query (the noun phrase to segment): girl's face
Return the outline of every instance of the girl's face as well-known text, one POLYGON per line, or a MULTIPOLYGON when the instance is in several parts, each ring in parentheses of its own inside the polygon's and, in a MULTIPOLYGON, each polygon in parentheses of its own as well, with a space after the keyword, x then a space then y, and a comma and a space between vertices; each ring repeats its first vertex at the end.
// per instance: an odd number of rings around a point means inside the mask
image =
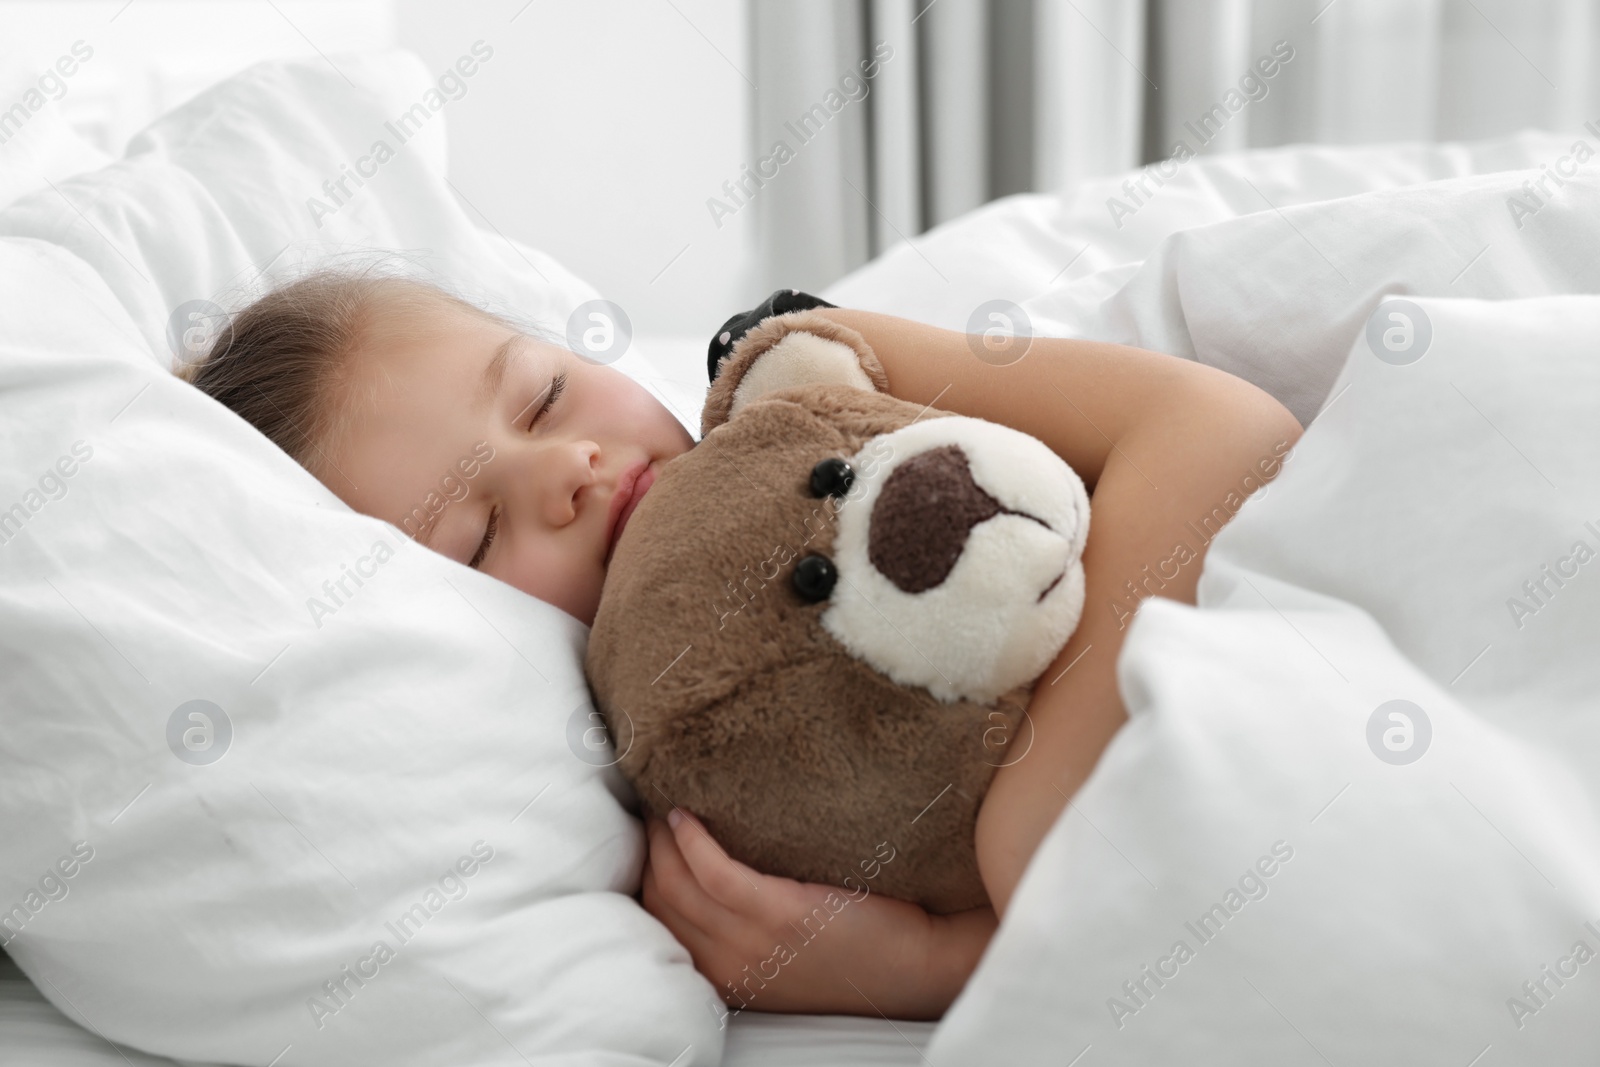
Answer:
POLYGON ((349 362, 349 411, 319 466, 325 482, 355 510, 392 522, 422 544, 561 608, 588 625, 593 619, 630 485, 646 469, 644 486, 662 464, 693 446, 692 437, 664 406, 627 376, 442 301, 389 316, 349 362))

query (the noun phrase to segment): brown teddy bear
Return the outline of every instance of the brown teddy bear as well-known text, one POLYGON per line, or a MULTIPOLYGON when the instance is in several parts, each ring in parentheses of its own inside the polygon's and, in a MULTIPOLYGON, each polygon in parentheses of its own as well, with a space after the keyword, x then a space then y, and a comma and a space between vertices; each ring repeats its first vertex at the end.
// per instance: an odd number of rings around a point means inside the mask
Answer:
POLYGON ((973 843, 977 809, 998 765, 1019 759, 1032 739, 1023 717, 1033 683, 1073 632, 1082 611, 1089 498, 1079 477, 1042 441, 1011 429, 892 398, 882 366, 861 336, 811 310, 771 316, 743 335, 722 360, 703 410, 703 441, 664 466, 617 543, 588 646, 585 670, 628 777, 647 813, 663 815, 675 805, 696 813, 727 852, 756 869, 805 881, 870 887, 942 914, 985 904, 973 843))

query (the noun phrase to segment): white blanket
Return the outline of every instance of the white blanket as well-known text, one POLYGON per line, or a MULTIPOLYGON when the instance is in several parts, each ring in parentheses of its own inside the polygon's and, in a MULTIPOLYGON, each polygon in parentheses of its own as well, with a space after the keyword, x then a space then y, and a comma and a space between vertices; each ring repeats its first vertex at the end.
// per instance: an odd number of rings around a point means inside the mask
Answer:
POLYGON ((824 292, 831 301, 967 330, 979 305, 996 298, 1018 302, 1033 334, 1114 341, 1199 360, 1251 380, 1281 400, 1304 423, 1316 413, 1362 324, 1385 292, 1488 299, 1600 291, 1600 261, 1593 254, 1600 228, 1593 198, 1600 162, 1575 163, 1575 139, 1591 155, 1600 150, 1600 134, 1584 130, 1581 137, 1531 132, 1483 144, 1282 148, 1192 161, 1160 187, 1144 182, 1151 194, 1131 217, 1116 205, 1132 203, 1127 176, 1092 181, 1061 194, 1016 196, 997 202, 897 248, 824 292))
POLYGON ((1600 1038, 1600 838, 1591 786, 1600 740, 1594 636, 1600 632, 1600 563, 1576 563, 1600 547, 1596 484, 1600 363, 1591 356, 1600 298, 1559 298, 1503 304, 1421 301, 1435 331, 1429 355, 1414 366, 1387 366, 1357 343, 1341 398, 1302 440, 1280 481, 1245 509, 1211 549, 1196 608, 1149 599, 1133 624, 1118 672, 1132 718, 1035 856, 996 942, 928 1051, 933 1062, 1157 1064, 1469 1062, 1492 1048, 1497 1062, 1576 1063, 1600 1038), (1506 605, 1545 564, 1576 572, 1519 625, 1506 605))
MULTIPOLYGON (((1036 854, 993 946, 927 1051, 932 1063, 1576 1063, 1600 1046, 1600 708, 1595 636, 1600 633, 1600 298, 1539 296, 1600 291, 1600 183, 1569 137, 1530 135, 1459 155, 1455 178, 1278 209, 1268 174, 1307 163, 1288 154, 1199 165, 1152 201, 1206 214, 1206 189, 1254 199, 1259 210, 1126 248, 1094 210, 1026 226, 1040 199, 1024 197, 944 232, 828 291, 831 299, 913 315, 902 294, 917 276, 943 324, 960 328, 970 307, 994 295, 1018 300, 1039 332, 1121 340, 1217 364, 1269 389, 1311 426, 1277 483, 1248 504, 1211 548, 1196 608, 1147 599, 1133 624, 1118 672, 1132 718, 1036 854), (1394 294, 1416 294, 1406 320, 1422 356, 1379 355, 1394 294), (966 275, 941 288, 928 273, 980 245, 990 269, 981 285, 966 275), (1073 241, 1107 249, 1091 274, 1068 269, 1052 284, 1036 268, 1080 253, 1073 241), (1508 160, 1533 170, 1493 173, 1508 160)), ((1116 191, 1110 182, 1078 193, 1079 208, 1116 191)))

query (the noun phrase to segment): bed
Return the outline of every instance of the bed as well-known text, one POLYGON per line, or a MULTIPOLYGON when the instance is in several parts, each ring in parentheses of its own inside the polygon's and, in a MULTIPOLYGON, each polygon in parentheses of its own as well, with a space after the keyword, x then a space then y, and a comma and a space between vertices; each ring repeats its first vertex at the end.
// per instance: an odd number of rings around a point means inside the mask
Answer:
MULTIPOLYGON (((461 279, 474 299, 555 325, 596 294, 552 259, 483 227, 449 196, 440 118, 331 219, 306 216, 302 202, 365 147, 376 124, 422 100, 433 74, 405 55, 350 61, 351 93, 312 64, 266 64, 209 92, 135 138, 128 160, 72 180, 86 160, 65 152, 0 215, 0 271, 21 286, 46 275, 53 322, 8 311, 1 396, 34 395, 24 433, 7 436, 24 469, 53 469, 57 426, 92 416, 102 457, 30 516, 0 625, 18 637, 5 662, 23 706, 85 708, 15 735, 0 752, 4 901, 57 884, 0 961, 0 1056, 36 1064, 408 1062, 750 1064, 1394 1062, 1569 1062, 1600 1044, 1600 981, 1573 946, 1600 947, 1600 717, 1593 712, 1600 588, 1574 544, 1600 545, 1600 363, 1591 356, 1600 318, 1600 181, 1575 162, 1574 136, 1531 131, 1484 144, 1285 148, 1191 161, 1136 196, 1137 173, 997 202, 892 251, 824 292, 830 300, 965 329, 980 304, 1005 300, 1032 334, 1119 340, 1219 365, 1272 391, 1311 428, 1274 486, 1255 493, 1210 553, 1197 608, 1143 601, 1118 670, 1133 718, 1034 857, 1010 915, 965 993, 941 1023, 743 1013, 729 1021, 680 948, 629 900, 643 851, 614 773, 565 751, 583 710, 579 626, 404 551, 308 650, 299 590, 384 535, 235 423, 159 377, 183 356, 173 318, 194 300, 236 301, 307 264, 372 246, 406 249, 411 265, 461 279), (429 695, 481 709, 483 734, 457 738, 382 707, 340 672, 381 647, 419 658, 492 657, 492 676, 429 695), (142 707, 144 689, 193 693, 150 667, 165 642, 199 658, 238 739, 213 774, 171 759, 163 734, 176 696, 142 707), (374 917, 408 902, 460 851, 463 886, 374 993, 336 967, 374 917), (260 480, 256 532, 227 530, 191 503, 169 516, 178 473, 224 503, 240 468, 260 480), (205 573, 233 599, 197 604, 183 624, 165 602, 205 573), (363 747, 295 722, 294 707, 347 717, 363 747), (73 532, 95 519, 155 524, 96 539, 73 532), (447 784, 426 778, 429 752, 465 768, 447 784), (73 757, 47 773, 37 757, 67 739, 73 757), (70 558, 95 584, 67 585, 58 564, 70 558), (290 534, 323 547, 304 559, 281 546, 290 534), (535 674, 545 711, 522 713, 535 674), (241 871, 271 870, 261 886, 240 886, 241 871), (1563 183, 1523 187, 1555 168, 1563 183)), ((642 338, 619 366, 652 387, 691 428, 704 388, 703 340, 642 338)), ((430 685, 399 662, 384 697, 430 685)))

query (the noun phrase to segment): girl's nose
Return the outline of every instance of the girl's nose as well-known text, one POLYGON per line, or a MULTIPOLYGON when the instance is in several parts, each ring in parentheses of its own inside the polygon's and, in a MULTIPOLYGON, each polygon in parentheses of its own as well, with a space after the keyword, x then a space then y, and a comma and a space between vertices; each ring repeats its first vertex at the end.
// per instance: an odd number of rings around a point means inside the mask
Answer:
POLYGON ((586 440, 569 440, 535 451, 529 458, 528 469, 520 480, 527 491, 534 511, 539 521, 551 528, 561 528, 572 522, 582 510, 594 504, 586 498, 597 487, 598 475, 599 444, 586 440))

